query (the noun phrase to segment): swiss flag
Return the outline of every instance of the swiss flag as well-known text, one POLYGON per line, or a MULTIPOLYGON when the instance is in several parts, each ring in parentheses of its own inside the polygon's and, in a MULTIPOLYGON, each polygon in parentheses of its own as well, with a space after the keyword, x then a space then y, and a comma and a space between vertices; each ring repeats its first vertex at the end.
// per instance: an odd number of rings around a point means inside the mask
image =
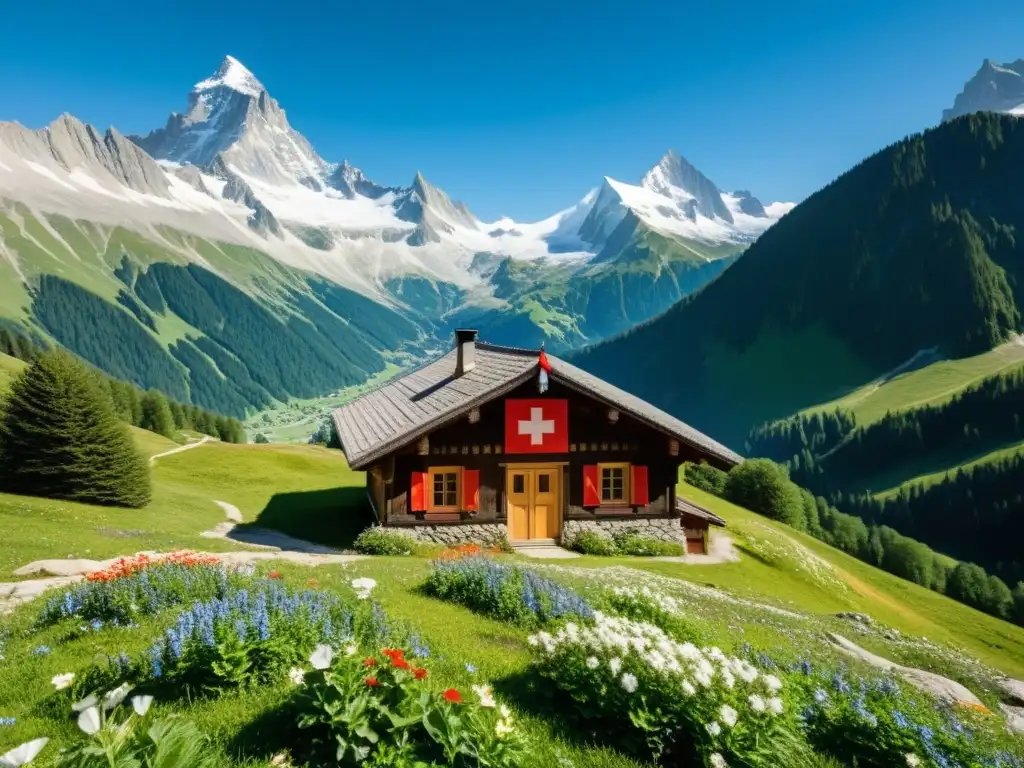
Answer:
POLYGON ((568 432, 567 399, 507 399, 505 403, 505 454, 540 453, 564 453, 568 451, 568 432))

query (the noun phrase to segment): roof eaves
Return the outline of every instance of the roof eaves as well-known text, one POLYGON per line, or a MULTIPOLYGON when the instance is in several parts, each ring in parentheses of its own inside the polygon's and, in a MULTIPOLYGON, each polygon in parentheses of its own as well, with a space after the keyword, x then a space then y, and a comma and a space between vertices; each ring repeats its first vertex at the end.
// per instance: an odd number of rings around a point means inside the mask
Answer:
MULTIPOLYGON (((373 461, 406 445, 426 434, 457 419, 471 410, 518 387, 535 375, 535 367, 531 367, 500 385, 485 391, 470 399, 453 410, 417 425, 414 429, 384 442, 372 449, 356 455, 354 460, 349 455, 342 442, 342 448, 351 469, 362 469, 373 461)), ((336 409, 331 413, 340 436, 339 424, 337 420, 340 409, 336 409)))

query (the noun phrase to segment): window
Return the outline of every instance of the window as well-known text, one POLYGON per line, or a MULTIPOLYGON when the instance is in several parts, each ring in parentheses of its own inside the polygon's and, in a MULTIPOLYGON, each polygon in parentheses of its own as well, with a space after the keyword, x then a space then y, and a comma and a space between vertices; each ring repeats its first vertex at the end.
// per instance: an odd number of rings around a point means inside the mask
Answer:
POLYGON ((538 474, 538 493, 550 493, 550 476, 547 472, 538 474))
POLYGON ((521 494, 525 493, 525 475, 521 474, 513 474, 513 493, 517 494, 521 494))
POLYGON ((459 494, 461 474, 461 467, 430 467, 429 472, 429 511, 439 511, 458 510, 460 506, 459 501, 459 494))
POLYGON ((627 505, 630 499, 629 488, 629 464, 622 463, 598 465, 600 495, 601 504, 618 505, 627 505))

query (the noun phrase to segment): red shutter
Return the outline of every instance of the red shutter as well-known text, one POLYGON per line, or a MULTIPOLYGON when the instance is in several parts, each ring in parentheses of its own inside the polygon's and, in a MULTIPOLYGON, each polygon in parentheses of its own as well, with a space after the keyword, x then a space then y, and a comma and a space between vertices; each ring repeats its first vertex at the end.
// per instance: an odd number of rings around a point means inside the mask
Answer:
POLYGON ((474 470, 464 469, 462 473, 462 481, 463 509, 467 511, 478 511, 479 505, 479 470, 474 470))
POLYGON ((600 506, 600 496, 598 484, 598 469, 597 465, 585 465, 583 468, 583 507, 593 507, 600 506))
POLYGON ((413 472, 411 480, 410 507, 411 512, 427 511, 427 499, 426 495, 427 479, 427 473, 423 472, 413 472))
POLYGON ((635 506, 646 506, 649 502, 648 475, 648 467, 633 465, 631 468, 631 504, 635 506))

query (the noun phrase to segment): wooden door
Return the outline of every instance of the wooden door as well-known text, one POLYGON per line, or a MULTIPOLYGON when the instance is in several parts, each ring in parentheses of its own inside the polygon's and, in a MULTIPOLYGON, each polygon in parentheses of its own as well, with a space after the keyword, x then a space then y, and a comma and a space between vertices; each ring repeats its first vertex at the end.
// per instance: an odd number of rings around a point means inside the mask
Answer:
POLYGON ((556 468, 532 469, 533 495, 531 513, 531 539, 551 539, 558 538, 559 508, 558 477, 560 473, 556 468))
POLYGON ((539 539, 557 539, 560 535, 561 511, 560 468, 548 466, 509 466, 507 472, 508 536, 510 540, 539 539))
POLYGON ((531 504, 532 472, 528 469, 509 468, 507 476, 508 522, 508 536, 510 540, 526 539, 530 537, 529 525, 531 504))
POLYGON ((701 538, 687 538, 687 553, 694 554, 705 554, 705 542, 702 536, 701 538))

